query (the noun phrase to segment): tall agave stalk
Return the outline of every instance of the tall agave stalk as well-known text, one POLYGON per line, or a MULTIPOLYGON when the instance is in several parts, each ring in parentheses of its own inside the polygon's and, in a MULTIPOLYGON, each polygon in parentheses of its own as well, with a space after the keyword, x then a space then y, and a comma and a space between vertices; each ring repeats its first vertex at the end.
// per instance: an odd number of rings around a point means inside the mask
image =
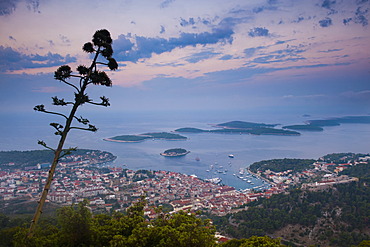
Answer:
POLYGON ((29 229, 28 237, 32 237, 37 224, 42 212, 53 178, 57 165, 61 157, 71 153, 75 148, 62 149, 68 134, 71 129, 77 129, 95 132, 97 129, 94 125, 90 124, 89 120, 82 117, 75 117, 79 107, 86 103, 108 107, 109 105, 109 99, 104 96, 100 97, 101 102, 97 103, 90 99, 86 92, 87 86, 91 84, 111 87, 112 83, 107 74, 103 71, 98 70, 98 65, 106 65, 111 70, 115 70, 119 67, 116 61, 113 57, 112 40, 109 31, 104 29, 96 31, 91 42, 84 44, 83 51, 92 54, 93 59, 89 67, 82 65, 78 66, 77 73, 74 74, 68 65, 64 65, 58 68, 54 75, 55 79, 60 81, 73 88, 75 97, 73 101, 68 102, 57 97, 52 97, 53 105, 64 106, 71 106, 69 115, 65 115, 59 112, 47 111, 43 105, 36 105, 33 110, 56 115, 64 118, 65 122, 64 126, 58 123, 49 123, 56 130, 55 134, 60 136, 59 144, 55 150, 42 141, 38 141, 39 144, 54 152, 54 158, 51 167, 49 171, 47 180, 29 229), (80 127, 71 125, 76 122, 83 125, 80 127), (100 62, 98 59, 103 56, 105 62, 100 62), (69 81, 72 79, 77 80, 73 82, 69 81))

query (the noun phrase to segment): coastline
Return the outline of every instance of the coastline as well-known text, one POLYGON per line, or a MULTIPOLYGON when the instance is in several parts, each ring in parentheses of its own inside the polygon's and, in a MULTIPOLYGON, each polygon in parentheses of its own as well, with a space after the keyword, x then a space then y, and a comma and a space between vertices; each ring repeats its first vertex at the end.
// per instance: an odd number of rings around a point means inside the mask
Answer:
POLYGON ((182 141, 187 139, 178 139, 172 138, 174 139, 162 138, 154 138, 150 137, 152 138, 147 138, 142 140, 136 141, 131 141, 117 140, 109 138, 103 138, 104 141, 114 142, 127 143, 136 143, 143 142, 149 139, 155 140, 159 140, 174 141, 182 141))
POLYGON ((245 168, 247 171, 249 173, 259 178, 259 179, 264 181, 268 183, 273 186, 277 186, 275 185, 277 184, 261 176, 256 173, 252 172, 249 168, 248 166, 247 168, 245 168))
POLYGON ((129 141, 117 140, 109 138, 103 138, 104 141, 114 142, 125 143, 136 143, 144 141, 145 140, 137 141, 129 141))
POLYGON ((164 153, 160 153, 161 156, 168 157, 178 157, 188 155, 186 154, 190 153, 190 151, 188 151, 184 153, 178 153, 174 154, 170 153, 168 154, 164 153))

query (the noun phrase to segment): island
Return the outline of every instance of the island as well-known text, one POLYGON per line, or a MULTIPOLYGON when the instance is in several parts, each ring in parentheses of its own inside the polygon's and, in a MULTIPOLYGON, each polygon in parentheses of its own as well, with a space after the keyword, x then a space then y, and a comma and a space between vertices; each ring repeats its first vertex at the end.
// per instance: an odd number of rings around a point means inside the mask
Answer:
POLYGON ((188 127, 176 129, 175 132, 184 133, 212 133, 233 134, 241 134, 264 135, 283 135, 296 136, 301 134, 295 131, 275 128, 278 124, 270 124, 258 123, 239 121, 232 121, 224 123, 212 125, 214 127, 219 129, 205 130, 196 128, 188 127))
POLYGON ((214 127, 218 127, 230 129, 244 129, 261 128, 271 128, 276 126, 279 124, 271 124, 257 123, 241 121, 232 121, 224 123, 214 125, 214 127))
POLYGON ((150 139, 154 139, 171 140, 185 140, 188 138, 187 137, 172 133, 162 132, 155 132, 151 133, 147 133, 135 135, 122 135, 104 139, 105 141, 118 142, 139 142, 150 139))
POLYGON ((339 126, 340 124, 337 120, 329 119, 327 120, 310 120, 306 122, 308 125, 315 126, 323 127, 332 126, 339 126))
POLYGON ((329 126, 338 126, 341 124, 369 124, 370 122, 370 116, 346 116, 342 117, 338 117, 330 118, 322 120, 310 120, 306 122, 310 125, 320 126, 322 127, 329 126))
POLYGON ((179 148, 172 148, 174 149, 170 149, 166 150, 162 153, 159 154, 166 157, 177 157, 184 156, 189 153, 191 152, 186 150, 187 149, 179 148))
POLYGON ((292 125, 284 126, 281 128, 286 129, 294 130, 307 131, 321 131, 325 130, 321 127, 316 125, 306 124, 304 125, 292 125))
POLYGON ((198 128, 186 127, 184 128, 180 128, 175 130, 175 132, 184 133, 200 133, 209 132, 209 130, 203 130, 198 128))
MULTIPOLYGON (((140 142, 147 140, 155 140, 159 139, 164 140, 187 140, 187 137, 175 133, 199 134, 206 133, 231 134, 236 134, 263 135, 286 136, 298 136, 302 134, 298 131, 320 132, 325 129, 322 127, 337 126, 344 124, 352 123, 359 124, 370 124, 370 116, 346 116, 344 117, 334 117, 325 119, 309 120, 305 121, 304 124, 287 125, 280 128, 276 126, 281 124, 273 124, 259 123, 240 121, 232 121, 216 124, 209 124, 214 128, 210 129, 203 129, 191 127, 185 127, 176 129, 170 133, 164 132, 158 132, 128 135, 121 135, 103 139, 106 141, 131 143, 140 142)), ((311 117, 308 115, 304 115, 304 117, 311 117)))

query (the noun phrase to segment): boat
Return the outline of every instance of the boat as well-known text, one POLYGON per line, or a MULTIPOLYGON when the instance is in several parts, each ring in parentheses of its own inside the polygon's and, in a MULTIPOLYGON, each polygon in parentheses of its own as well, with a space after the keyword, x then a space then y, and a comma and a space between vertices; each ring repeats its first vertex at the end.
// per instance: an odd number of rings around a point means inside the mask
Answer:
POLYGON ((217 184, 221 182, 223 180, 221 178, 215 177, 217 178, 205 179, 205 181, 207 181, 217 184))
POLYGON ((233 154, 229 154, 228 157, 230 158, 234 158, 234 155, 233 154))
POLYGON ((195 158, 196 161, 200 161, 200 158, 198 157, 195 158))

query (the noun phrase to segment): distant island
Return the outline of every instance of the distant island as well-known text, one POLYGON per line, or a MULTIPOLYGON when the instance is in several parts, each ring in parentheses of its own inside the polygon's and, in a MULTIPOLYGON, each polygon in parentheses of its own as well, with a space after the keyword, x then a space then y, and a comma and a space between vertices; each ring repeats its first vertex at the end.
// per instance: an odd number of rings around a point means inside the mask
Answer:
POLYGON ((104 139, 105 141, 120 142, 139 142, 150 139, 154 139, 173 140, 185 140, 188 138, 187 137, 172 133, 162 132, 156 132, 152 133, 147 133, 136 135, 122 135, 104 139))
POLYGON ((286 129, 294 130, 305 131, 321 131, 325 130, 321 127, 316 125, 307 124, 305 125, 292 125, 284 126, 281 128, 286 129))
POLYGON ((327 126, 338 126, 341 124, 351 123, 360 124, 370 124, 370 116, 344 116, 346 117, 328 118, 330 119, 320 120, 311 120, 307 121, 308 124, 318 126, 324 127, 327 126))
MULTIPOLYGON (((268 135, 285 136, 298 136, 302 134, 298 131, 315 132, 325 131, 323 127, 338 126, 342 124, 352 123, 359 124, 370 124, 370 116, 346 116, 344 117, 336 117, 325 119, 308 120, 301 124, 288 125, 278 128, 279 124, 274 124, 258 123, 242 121, 232 121, 216 124, 210 124, 214 128, 208 130, 191 127, 185 127, 176 129, 172 132, 183 133, 192 133, 190 134, 207 133, 232 134, 268 135)), ((144 141, 149 139, 156 140, 154 139, 171 140, 187 140, 187 137, 175 133, 161 132, 156 132, 152 133, 148 133, 129 135, 122 135, 103 139, 106 141, 132 143, 144 141)), ((310 117, 310 115, 303 115, 303 117, 310 117)))
POLYGON ((232 121, 224 123, 214 125, 214 127, 226 128, 229 129, 245 129, 262 128, 272 128, 277 126, 279 124, 270 124, 258 123, 239 121, 232 121))
POLYGON ((219 129, 208 130, 204 130, 196 128, 188 127, 176 129, 175 132, 184 133, 210 133, 241 134, 264 135, 300 135, 300 133, 295 131, 273 128, 279 124, 272 124, 256 123, 240 121, 233 121, 214 125, 212 126, 219 129))
POLYGON ((186 150, 187 149, 179 148, 173 148, 175 149, 170 149, 166 150, 162 153, 159 154, 166 157, 176 157, 183 156, 191 152, 186 150))

